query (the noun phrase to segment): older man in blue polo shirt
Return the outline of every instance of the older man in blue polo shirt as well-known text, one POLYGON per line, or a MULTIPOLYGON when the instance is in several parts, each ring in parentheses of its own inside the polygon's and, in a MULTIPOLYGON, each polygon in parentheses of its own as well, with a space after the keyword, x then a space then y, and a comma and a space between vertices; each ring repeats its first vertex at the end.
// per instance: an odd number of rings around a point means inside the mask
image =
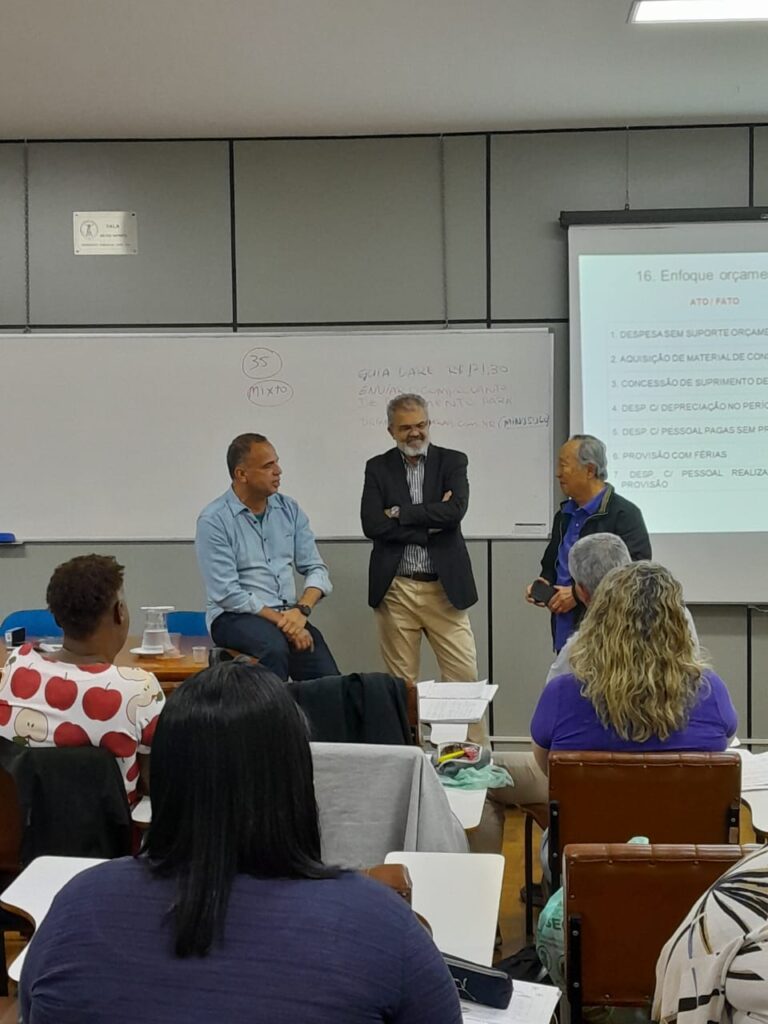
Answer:
MULTIPOLYGON (((598 533, 614 533, 624 541, 632 560, 651 559, 651 544, 640 508, 616 493, 607 479, 607 455, 604 443, 592 435, 578 434, 573 436, 561 447, 558 458, 557 479, 566 498, 555 516, 550 541, 542 558, 540 579, 555 586, 556 592, 547 605, 552 615, 552 629, 555 652, 559 652, 577 626, 584 612, 584 607, 577 599, 568 566, 569 551, 580 537, 598 533)), ((539 603, 532 599, 530 585, 525 595, 529 603, 539 603)))
POLYGON ((207 623, 215 644, 251 654, 281 678, 300 680, 338 674, 338 667, 319 630, 308 622, 313 607, 332 590, 328 570, 319 553, 307 517, 295 500, 279 493, 281 473, 277 452, 262 434, 248 433, 237 436, 228 447, 227 464, 232 483, 227 491, 208 505, 198 516, 195 547, 207 594, 207 623), (306 579, 303 592, 297 601, 294 570, 306 579))

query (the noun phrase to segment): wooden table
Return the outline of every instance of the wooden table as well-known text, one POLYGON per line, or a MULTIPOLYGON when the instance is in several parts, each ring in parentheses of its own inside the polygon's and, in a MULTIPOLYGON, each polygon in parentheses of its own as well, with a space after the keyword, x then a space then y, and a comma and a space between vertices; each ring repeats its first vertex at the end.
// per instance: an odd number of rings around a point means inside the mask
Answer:
POLYGON ((130 649, 141 645, 141 637, 129 637, 125 645, 115 660, 115 664, 122 666, 138 667, 154 674, 166 692, 173 689, 181 682, 207 666, 207 659, 203 665, 192 660, 192 648, 201 646, 209 649, 213 646, 211 639, 208 635, 196 637, 182 636, 180 642, 180 657, 153 656, 141 656, 130 653, 130 649))
MULTIPOLYGON (((119 666, 138 667, 154 674, 166 693, 172 690, 180 683, 206 666, 207 660, 205 664, 194 662, 192 658, 192 648, 197 646, 212 647, 212 642, 209 636, 192 637, 182 635, 180 643, 181 657, 151 656, 147 657, 131 654, 130 649, 141 644, 141 636, 130 636, 114 662, 119 666)), ((0 643, 0 665, 6 661, 7 651, 4 643, 0 643)))

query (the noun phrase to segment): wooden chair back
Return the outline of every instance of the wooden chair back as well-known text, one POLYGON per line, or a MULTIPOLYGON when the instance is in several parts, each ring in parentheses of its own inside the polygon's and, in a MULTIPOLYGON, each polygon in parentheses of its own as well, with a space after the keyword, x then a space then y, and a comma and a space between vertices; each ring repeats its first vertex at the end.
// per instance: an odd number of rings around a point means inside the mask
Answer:
POLYGON ((23 813, 18 800, 15 782, 9 773, 0 767, 0 874, 10 880, 22 870, 20 853, 22 837, 23 813))
POLYGON ((678 844, 738 844, 741 779, 741 760, 735 752, 713 753, 657 753, 651 754, 555 751, 549 756, 549 789, 550 811, 549 858, 554 888, 559 885, 563 848, 571 843, 624 843, 634 836, 646 836, 651 843, 678 844))
POLYGON ((755 847, 732 845, 694 845, 568 844, 564 856, 564 911, 567 988, 573 1024, 579 1024, 582 1007, 599 1005, 642 1006, 650 1003, 654 994, 656 962, 663 947, 697 900, 716 879, 755 847))
POLYGON ((361 872, 392 889, 406 901, 410 907, 412 900, 412 881, 407 866, 403 864, 393 863, 389 864, 379 864, 365 869, 361 872))
MULTIPOLYGON (((362 873, 385 885, 393 890, 411 906, 412 902, 412 881, 408 868, 403 864, 390 863, 381 864, 362 870, 362 873)), ((431 925, 423 915, 413 910, 414 915, 431 937, 433 936, 431 925)))
MULTIPOLYGON (((21 853, 23 826, 23 812, 19 802, 15 783, 12 777, 4 768, 0 767, 0 891, 4 890, 18 875, 22 870, 21 853)), ((18 925, 10 914, 0 910, 0 937, 3 941, 2 952, 4 953, 4 934, 6 928, 16 930, 18 925)), ((5 955, 0 960, 0 998, 8 996, 8 979, 5 955)))

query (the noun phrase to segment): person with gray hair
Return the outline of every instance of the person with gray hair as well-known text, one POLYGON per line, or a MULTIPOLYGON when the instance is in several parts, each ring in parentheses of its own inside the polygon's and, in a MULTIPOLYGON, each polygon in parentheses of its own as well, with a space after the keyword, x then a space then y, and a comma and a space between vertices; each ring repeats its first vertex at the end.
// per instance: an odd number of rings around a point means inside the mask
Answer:
MULTIPOLYGON (((612 569, 629 564, 631 559, 627 546, 621 538, 613 534, 599 533, 579 539, 571 548, 568 558, 568 569, 573 580, 574 592, 583 606, 587 606, 602 580, 612 569)), ((578 631, 574 631, 556 656, 547 675, 547 682, 560 675, 571 672, 569 654, 578 631)))
MULTIPOLYGON (((375 613, 382 656, 389 672, 412 682, 418 681, 422 635, 426 636, 438 662, 443 682, 477 680, 476 646, 467 611, 478 599, 470 559, 460 526, 469 502, 466 454, 430 443, 427 401, 417 394, 400 394, 387 404, 387 428, 395 447, 367 461, 361 507, 362 532, 373 541, 369 567, 369 603, 375 613)), ((484 728, 471 730, 472 738, 485 739, 484 728)))
POLYGON ((554 594, 545 605, 533 598, 530 584, 526 591, 526 599, 529 603, 548 608, 552 616, 553 649, 558 653, 579 624, 584 611, 584 604, 580 603, 569 567, 569 553, 579 537, 602 533, 615 534, 624 541, 632 560, 650 559, 652 554, 650 540, 640 509, 617 493, 607 480, 608 468, 606 449, 602 441, 590 434, 575 434, 559 449, 557 479, 566 498, 555 515, 550 540, 542 559, 539 579, 555 588, 554 594))
POLYGON ((632 561, 625 542, 618 535, 601 533, 581 538, 576 542, 569 553, 568 566, 577 596, 582 603, 586 605, 604 577, 611 569, 628 564, 632 561))
MULTIPOLYGON (((623 539, 613 534, 600 533, 582 538, 576 542, 569 553, 568 562, 569 570, 574 582, 574 591, 580 602, 585 608, 589 605, 598 587, 611 570, 630 564, 631 558, 623 539)), ((546 682, 558 676, 571 673, 570 652, 578 635, 578 629, 568 639, 556 656, 548 672, 546 682)), ((699 644, 695 623, 687 607, 683 607, 695 648, 698 653, 699 644)))

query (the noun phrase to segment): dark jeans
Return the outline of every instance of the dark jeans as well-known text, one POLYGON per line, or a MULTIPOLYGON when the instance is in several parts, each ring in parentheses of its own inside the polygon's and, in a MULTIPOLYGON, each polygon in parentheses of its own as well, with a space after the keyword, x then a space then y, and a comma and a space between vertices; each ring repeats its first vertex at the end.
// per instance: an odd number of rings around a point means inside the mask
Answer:
POLYGON ((320 631, 308 622, 307 627, 314 640, 314 650, 298 651, 290 645, 283 633, 272 623, 258 615, 247 613, 224 613, 215 618, 210 630, 213 641, 217 646, 229 648, 258 658, 261 663, 282 679, 304 680, 339 674, 339 669, 320 631))

